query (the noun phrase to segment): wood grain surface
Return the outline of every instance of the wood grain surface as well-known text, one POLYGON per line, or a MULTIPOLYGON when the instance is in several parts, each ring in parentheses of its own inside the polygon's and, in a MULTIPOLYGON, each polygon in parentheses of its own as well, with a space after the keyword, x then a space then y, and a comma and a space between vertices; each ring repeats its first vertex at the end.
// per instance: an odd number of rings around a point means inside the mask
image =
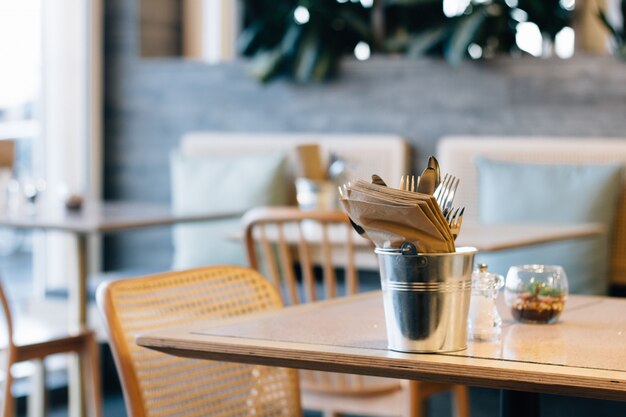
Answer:
POLYGON ((137 344, 181 356, 339 372, 345 372, 399 378, 455 383, 486 387, 620 400, 626 400, 626 300, 599 297, 571 296, 560 321, 552 325, 531 325, 514 322, 501 301, 499 307, 504 320, 502 339, 495 343, 469 343, 468 348, 460 352, 440 354, 413 354, 390 351, 387 347, 381 292, 374 292, 356 296, 289 308, 252 317, 217 323, 197 323, 193 325, 139 336, 137 344))

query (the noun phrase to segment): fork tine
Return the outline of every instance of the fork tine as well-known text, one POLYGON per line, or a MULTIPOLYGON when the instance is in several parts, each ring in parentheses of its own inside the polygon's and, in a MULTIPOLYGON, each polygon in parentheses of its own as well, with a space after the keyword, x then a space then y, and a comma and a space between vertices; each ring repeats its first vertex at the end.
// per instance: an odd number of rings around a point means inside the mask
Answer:
POLYGON ((460 179, 456 178, 451 185, 449 189, 449 192, 447 196, 445 201, 444 206, 451 206, 453 202, 456 191, 460 182, 460 179))
POLYGON ((438 185, 433 194, 433 195, 438 203, 439 201, 440 195, 445 186, 448 176, 448 174, 446 173, 443 178, 443 179, 439 185, 438 185))
POLYGON ((449 223, 451 216, 453 210, 445 209, 444 215, 445 221, 449 223))
POLYGON ((404 190, 405 181, 404 178, 405 178, 403 174, 401 177, 400 184, 400 190, 404 190))
POLYGON ((441 191, 438 198, 437 199, 437 204, 439 204, 439 206, 445 208, 446 197, 447 197, 449 189, 448 187, 448 183, 446 183, 441 191))
POLYGON ((440 207, 447 208, 451 208, 457 188, 460 182, 458 178, 452 176, 446 188, 444 193, 441 197, 439 201, 440 207))
POLYGON ((457 208, 448 212, 448 217, 446 217, 446 219, 451 227, 452 225, 452 224, 457 214, 458 214, 459 209, 457 206, 457 208))
POLYGON ((440 207, 444 207, 445 197, 448 193, 450 183, 453 178, 450 174, 445 174, 444 179, 440 185, 439 190, 439 192, 436 198, 437 201, 440 206, 440 207))
POLYGON ((458 216, 457 221, 456 227, 459 228, 460 228, 462 224, 464 211, 465 207, 463 207, 460 212, 458 216))
POLYGON ((456 209, 449 222, 450 233, 451 233, 453 238, 456 240, 460 232, 465 206, 459 210, 459 208, 456 209))
POLYGON ((445 208, 445 202, 447 201, 447 197, 449 193, 450 187, 449 189, 450 183, 450 178, 448 178, 448 179, 443 190, 439 197, 438 203, 440 206, 445 208))
POLYGON ((457 207, 456 211, 455 209, 454 218, 455 223, 458 219, 459 214, 460 212, 460 208, 457 207))
POLYGON ((411 189, 410 191, 414 192, 416 188, 415 185, 415 176, 413 175, 411 175, 411 189))

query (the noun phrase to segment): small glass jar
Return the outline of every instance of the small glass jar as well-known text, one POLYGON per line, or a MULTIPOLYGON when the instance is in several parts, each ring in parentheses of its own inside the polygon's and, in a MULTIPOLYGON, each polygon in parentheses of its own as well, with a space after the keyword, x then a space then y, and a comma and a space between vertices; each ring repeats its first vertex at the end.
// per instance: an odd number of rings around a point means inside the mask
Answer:
POLYGON ((511 309, 512 316, 518 321, 525 323, 535 323, 546 324, 556 322, 564 308, 568 293, 568 281, 564 269, 558 265, 521 265, 510 267, 506 277, 505 296, 506 303, 511 309))
POLYGON ((504 284, 504 278, 500 275, 487 272, 487 264, 479 264, 472 273, 472 285, 469 316, 468 317, 468 335, 471 340, 478 341, 493 341, 498 339, 501 333, 501 327, 502 321, 496 306, 496 300, 498 291, 504 284))

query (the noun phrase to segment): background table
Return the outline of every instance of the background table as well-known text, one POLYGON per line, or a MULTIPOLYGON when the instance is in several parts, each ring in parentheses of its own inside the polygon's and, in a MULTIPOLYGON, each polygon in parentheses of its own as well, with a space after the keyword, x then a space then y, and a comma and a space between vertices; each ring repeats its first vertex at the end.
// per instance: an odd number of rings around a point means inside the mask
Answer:
POLYGON ((407 354, 388 350, 387 345, 381 291, 289 308, 260 315, 231 319, 212 326, 206 322, 180 328, 142 335, 136 340, 139 345, 182 356, 249 363, 442 382, 530 392, 581 396, 626 401, 626 316, 626 300, 603 297, 570 296, 560 321, 554 325, 531 325, 514 322, 500 300, 499 310, 504 318, 502 338, 496 343, 469 343, 467 350, 442 354, 407 354))
MULTIPOLYGON (((543 224, 484 224, 465 222, 455 243, 457 247, 467 246, 476 247, 479 252, 496 252, 553 242, 575 239, 581 239, 601 235, 607 232, 603 224, 591 223, 567 225, 543 224)), ((355 263, 360 270, 378 270, 378 263, 373 251, 373 244, 367 239, 360 236, 355 231, 353 238, 355 263)), ((334 244, 333 255, 340 259, 346 255, 345 248, 345 232, 342 227, 335 236, 331 231, 328 237, 331 244, 334 244)), ((299 240, 299 232, 295 224, 287 224, 283 232, 285 240, 291 244, 297 244, 299 240)), ((322 230, 311 227, 306 234, 306 240, 314 244, 322 240, 322 230)), ((268 229, 265 234, 267 240, 278 242, 278 234, 276 229, 268 229)), ((227 238, 235 240, 243 240, 242 231, 227 234, 227 238)), ((314 253, 313 258, 317 257, 314 253)))
MULTIPOLYGON (((68 282, 68 293, 69 325, 71 329, 87 325, 87 287, 88 273, 87 268, 88 238, 98 234, 118 232, 133 229, 159 226, 178 223, 237 217, 243 213, 195 213, 181 214, 173 213, 169 205, 137 202, 88 202, 80 210, 72 211, 60 207, 37 206, 33 212, 23 211, 15 213, 0 211, 0 226, 6 226, 15 228, 47 231, 52 230, 69 233, 76 238, 78 279, 68 282)), ((80 364, 70 365, 70 391, 74 393, 73 398, 83 396, 78 394, 82 389, 80 364)), ((71 416, 81 415, 82 404, 71 404, 71 416)))
POLYGON ((187 222, 203 221, 241 216, 242 213, 189 213, 185 214, 173 213, 169 205, 138 202, 92 202, 86 204, 80 211, 72 211, 59 208, 51 209, 44 206, 32 213, 25 212, 13 213, 0 211, 0 226, 7 226, 15 228, 38 230, 52 230, 65 232, 74 235, 77 239, 77 254, 79 273, 79 282, 68 282, 71 325, 86 325, 86 292, 87 270, 86 266, 87 254, 87 238, 93 235, 118 232, 133 229, 159 226, 187 222))
POLYGON ((481 252, 495 252, 541 244, 572 239, 578 239, 596 236, 606 233, 606 227, 596 223, 567 225, 545 224, 484 224, 465 222, 456 241, 457 246, 474 246, 481 252))

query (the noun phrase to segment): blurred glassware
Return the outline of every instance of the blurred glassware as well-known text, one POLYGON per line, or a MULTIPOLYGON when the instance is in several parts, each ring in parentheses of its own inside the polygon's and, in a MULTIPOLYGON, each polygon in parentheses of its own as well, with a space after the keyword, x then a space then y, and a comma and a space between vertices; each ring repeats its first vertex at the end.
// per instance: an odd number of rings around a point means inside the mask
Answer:
POLYGON ((7 206, 8 194, 8 188, 11 178, 12 172, 8 169, 4 169, 0 168, 0 210, 4 210, 7 206))
POLYGON ((468 334, 471 339, 477 341, 493 341, 498 339, 501 333, 501 328, 502 320, 497 310, 496 301, 499 289, 503 287, 504 283, 504 277, 487 271, 488 266, 485 264, 479 264, 474 270, 472 274, 472 285, 470 306, 468 324, 468 334))
POLYGON ((295 179, 298 206, 303 210, 337 210, 339 207, 339 198, 338 189, 336 183, 332 181, 317 181, 301 177, 295 179))
POLYGON ((21 190, 23 195, 25 204, 24 208, 30 213, 35 212, 37 204, 41 199, 41 195, 45 192, 46 188, 46 183, 42 178, 37 178, 27 177, 20 181, 21 190))
POLYGON ((566 273, 560 265, 521 265, 509 267, 505 284, 505 302, 511 309, 511 313, 516 320, 526 323, 538 323, 543 324, 556 322, 563 310, 568 293, 568 283, 566 273))
POLYGON ((346 165, 345 161, 335 154, 331 153, 330 157, 330 161, 328 169, 328 175, 329 179, 339 184, 345 182, 346 170, 346 165))
POLYGON ((13 178, 8 181, 6 192, 6 203, 8 212, 12 213, 16 213, 21 211, 25 204, 25 200, 24 195, 22 192, 22 185, 17 179, 13 178))

